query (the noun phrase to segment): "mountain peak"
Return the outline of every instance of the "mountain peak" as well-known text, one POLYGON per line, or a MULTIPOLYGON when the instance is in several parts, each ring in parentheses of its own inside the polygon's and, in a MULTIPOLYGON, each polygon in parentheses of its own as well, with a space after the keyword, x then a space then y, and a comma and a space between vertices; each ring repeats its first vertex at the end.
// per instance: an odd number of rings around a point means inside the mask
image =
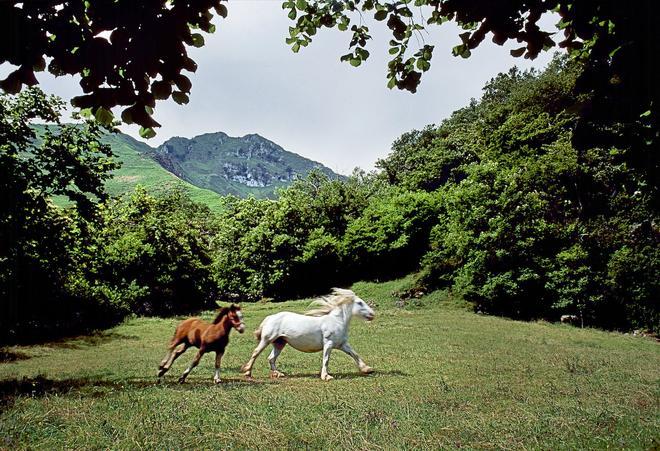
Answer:
POLYGON ((322 164, 285 150, 280 146, 256 133, 247 134, 241 137, 232 137, 223 132, 201 134, 192 138, 172 137, 156 149, 153 156, 162 166, 179 177, 199 187, 206 188, 221 194, 234 194, 242 196, 250 194, 260 197, 274 197, 276 189, 288 185, 298 178, 304 177, 313 169, 318 169, 332 177, 340 177, 322 164))

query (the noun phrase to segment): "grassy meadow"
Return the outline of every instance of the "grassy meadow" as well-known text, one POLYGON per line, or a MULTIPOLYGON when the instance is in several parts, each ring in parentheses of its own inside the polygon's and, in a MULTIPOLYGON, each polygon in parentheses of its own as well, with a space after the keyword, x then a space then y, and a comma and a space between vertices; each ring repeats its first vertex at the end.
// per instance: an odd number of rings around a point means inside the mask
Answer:
MULTIPOLYGON (((399 309, 391 293, 402 281, 383 283, 357 283, 354 291, 376 305, 377 319, 371 323, 354 320, 351 331, 351 345, 377 372, 368 376, 359 375, 350 358, 337 350, 331 355, 330 372, 336 379, 327 383, 319 380, 321 354, 305 354, 286 347, 278 362, 287 378, 268 380, 267 349, 256 362, 253 381, 244 380, 238 370, 256 344, 251 333, 233 334, 223 362, 223 384, 213 385, 213 356, 207 355, 182 386, 175 381, 195 354, 190 350, 181 357, 160 384, 154 375, 178 318, 135 318, 99 334, 39 345, 4 348, 0 355, 0 449, 105 448, 326 448, 381 449, 404 448, 496 448, 515 449, 610 448, 647 449, 660 447, 660 345, 650 339, 547 323, 526 323, 474 314, 437 291, 399 309)), ((250 333, 266 315, 282 310, 302 311, 307 301, 287 302, 243 305, 246 322, 250 333)), ((202 315, 211 319, 212 311, 202 315)))

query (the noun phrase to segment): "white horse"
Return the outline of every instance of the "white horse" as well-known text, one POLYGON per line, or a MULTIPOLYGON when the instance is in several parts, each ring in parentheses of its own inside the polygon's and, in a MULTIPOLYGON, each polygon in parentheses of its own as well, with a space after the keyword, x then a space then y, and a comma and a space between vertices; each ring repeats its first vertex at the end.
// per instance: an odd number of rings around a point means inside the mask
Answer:
POLYGON ((340 349, 352 357, 359 369, 364 374, 372 373, 373 369, 364 362, 348 343, 348 331, 351 318, 356 315, 368 321, 374 320, 375 312, 351 290, 334 288, 331 295, 319 299, 312 303, 316 307, 306 311, 305 315, 289 312, 282 312, 266 317, 255 332, 255 336, 259 341, 249 360, 241 369, 246 377, 251 377, 252 367, 259 354, 272 342, 273 348, 268 358, 271 369, 270 377, 281 377, 285 375, 276 369, 276 361, 283 348, 287 343, 297 350, 305 352, 314 352, 323 351, 323 360, 321 372, 321 379, 327 381, 334 378, 328 374, 328 365, 331 349, 340 349))

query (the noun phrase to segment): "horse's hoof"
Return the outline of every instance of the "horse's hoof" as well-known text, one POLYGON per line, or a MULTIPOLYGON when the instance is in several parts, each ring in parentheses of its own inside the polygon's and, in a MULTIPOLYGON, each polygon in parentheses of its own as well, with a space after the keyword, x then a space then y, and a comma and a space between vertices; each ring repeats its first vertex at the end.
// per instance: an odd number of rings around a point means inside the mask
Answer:
POLYGON ((279 371, 271 371, 270 374, 270 378, 280 378, 285 377, 285 374, 279 371))
POLYGON ((215 385, 216 384, 220 384, 221 383, 221 379, 217 378, 219 379, 215 379, 215 377, 213 381, 215 385))
POLYGON ((185 383, 185 378, 179 378, 178 381, 179 384, 181 384, 185 383))
POLYGON ((321 376, 321 379, 325 381, 329 381, 334 379, 335 378, 328 374, 321 376))
POLYGON ((374 369, 371 367, 366 366, 366 367, 361 368, 360 370, 362 374, 370 374, 374 372, 374 369))

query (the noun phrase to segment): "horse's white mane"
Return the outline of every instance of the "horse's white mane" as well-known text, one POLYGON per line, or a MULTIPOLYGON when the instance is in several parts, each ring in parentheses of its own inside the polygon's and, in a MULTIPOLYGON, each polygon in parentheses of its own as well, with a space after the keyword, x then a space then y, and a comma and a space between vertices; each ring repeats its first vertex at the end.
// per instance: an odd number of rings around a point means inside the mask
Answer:
POLYGON ((328 314, 337 308, 353 302, 356 296, 352 290, 337 288, 332 288, 330 295, 319 297, 310 304, 310 309, 305 312, 305 315, 312 316, 323 316, 328 314))

